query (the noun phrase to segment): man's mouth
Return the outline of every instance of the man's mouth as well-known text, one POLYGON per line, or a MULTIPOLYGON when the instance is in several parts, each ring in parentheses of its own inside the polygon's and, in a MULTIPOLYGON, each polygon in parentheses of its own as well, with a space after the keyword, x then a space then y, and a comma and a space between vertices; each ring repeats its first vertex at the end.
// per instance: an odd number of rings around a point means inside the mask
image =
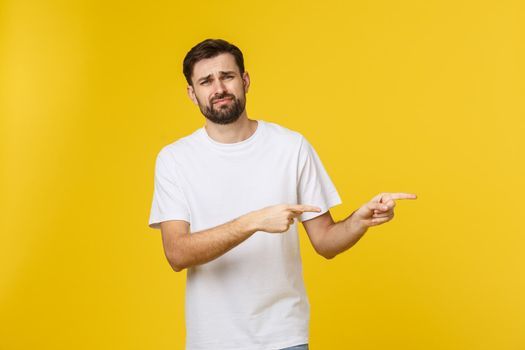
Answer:
POLYGON ((228 102, 229 101, 233 99, 231 98, 221 98, 223 99, 218 99, 213 101, 213 104, 223 104, 228 102))

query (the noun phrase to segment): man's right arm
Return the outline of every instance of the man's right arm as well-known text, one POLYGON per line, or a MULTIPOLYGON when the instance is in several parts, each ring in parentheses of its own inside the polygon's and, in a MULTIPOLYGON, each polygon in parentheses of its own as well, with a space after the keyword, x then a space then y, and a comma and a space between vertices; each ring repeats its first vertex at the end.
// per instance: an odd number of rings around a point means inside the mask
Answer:
POLYGON ((319 212, 321 208, 305 205, 289 205, 281 204, 254 211, 215 227, 198 232, 190 233, 189 223, 182 220, 173 220, 160 223, 164 251, 167 259, 173 269, 178 272, 189 267, 209 262, 224 254, 245 240, 258 231, 265 231, 269 233, 281 233, 286 232, 294 221, 294 218, 306 211, 319 212))

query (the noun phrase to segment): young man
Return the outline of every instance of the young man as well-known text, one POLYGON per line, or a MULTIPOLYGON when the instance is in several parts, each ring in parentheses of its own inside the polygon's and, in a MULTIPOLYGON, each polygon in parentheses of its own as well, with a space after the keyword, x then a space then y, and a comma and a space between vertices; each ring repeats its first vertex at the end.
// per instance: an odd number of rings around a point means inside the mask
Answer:
POLYGON ((416 199, 414 194, 396 193, 381 193, 342 221, 335 224, 328 209, 341 203, 339 195, 313 147, 300 133, 266 121, 249 119, 245 108, 250 79, 244 68, 243 55, 237 47, 223 40, 208 39, 193 47, 184 58, 183 71, 188 83, 187 93, 206 118, 205 126, 165 147, 159 153, 156 161, 154 194, 149 223, 150 227, 161 229, 164 250, 168 261, 175 271, 187 270, 186 297, 186 349, 241 350, 308 349, 309 304, 304 286, 296 220, 302 223, 316 252, 328 259, 348 249, 362 237, 369 227, 387 222, 392 219, 396 199, 416 199))

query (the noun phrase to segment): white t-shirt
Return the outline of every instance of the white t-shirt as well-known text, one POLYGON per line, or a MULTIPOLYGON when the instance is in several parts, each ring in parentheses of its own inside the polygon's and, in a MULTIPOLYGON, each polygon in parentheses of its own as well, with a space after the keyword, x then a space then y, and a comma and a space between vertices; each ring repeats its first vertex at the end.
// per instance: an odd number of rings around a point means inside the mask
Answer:
MULTIPOLYGON (((307 212, 298 217, 299 221, 311 219, 324 213, 330 208, 341 203, 340 197, 314 149, 301 134, 273 123, 258 120, 257 130, 247 139, 236 143, 220 143, 210 138, 204 127, 164 147, 159 153, 156 161, 154 194, 149 223, 151 228, 160 228, 159 223, 168 220, 184 220, 190 223, 190 232, 196 232, 215 227, 252 211, 276 204, 306 204, 321 207, 321 212, 307 212)), ((274 234, 259 231, 243 242, 215 260, 187 269, 185 314, 186 322, 186 349, 243 350, 269 350, 307 343, 309 326, 309 304, 303 281, 297 224, 293 224, 286 233, 274 234)))

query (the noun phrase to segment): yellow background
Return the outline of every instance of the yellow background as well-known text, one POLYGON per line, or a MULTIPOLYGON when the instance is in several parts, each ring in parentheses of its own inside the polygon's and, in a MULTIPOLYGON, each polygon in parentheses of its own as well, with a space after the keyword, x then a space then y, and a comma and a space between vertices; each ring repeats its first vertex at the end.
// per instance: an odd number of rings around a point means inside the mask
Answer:
POLYGON ((371 230, 354 248, 328 262, 314 253, 300 225, 305 279, 311 303, 311 349, 525 349, 525 263, 523 227, 525 126, 525 7, 522 1, 257 1, 178 2, 174 1, 7 1, 0 2, 1 228, 0 255, 0 349, 184 349, 184 273, 172 272, 163 254, 160 233, 146 227, 153 193, 154 160, 160 148, 204 125, 204 118, 186 96, 181 60, 191 47, 205 38, 225 38, 242 48, 252 84, 248 97, 248 117, 275 122, 304 134, 317 150, 344 202, 331 210, 338 221, 380 192, 413 192, 420 197, 415 201, 398 201, 395 220, 371 230))

